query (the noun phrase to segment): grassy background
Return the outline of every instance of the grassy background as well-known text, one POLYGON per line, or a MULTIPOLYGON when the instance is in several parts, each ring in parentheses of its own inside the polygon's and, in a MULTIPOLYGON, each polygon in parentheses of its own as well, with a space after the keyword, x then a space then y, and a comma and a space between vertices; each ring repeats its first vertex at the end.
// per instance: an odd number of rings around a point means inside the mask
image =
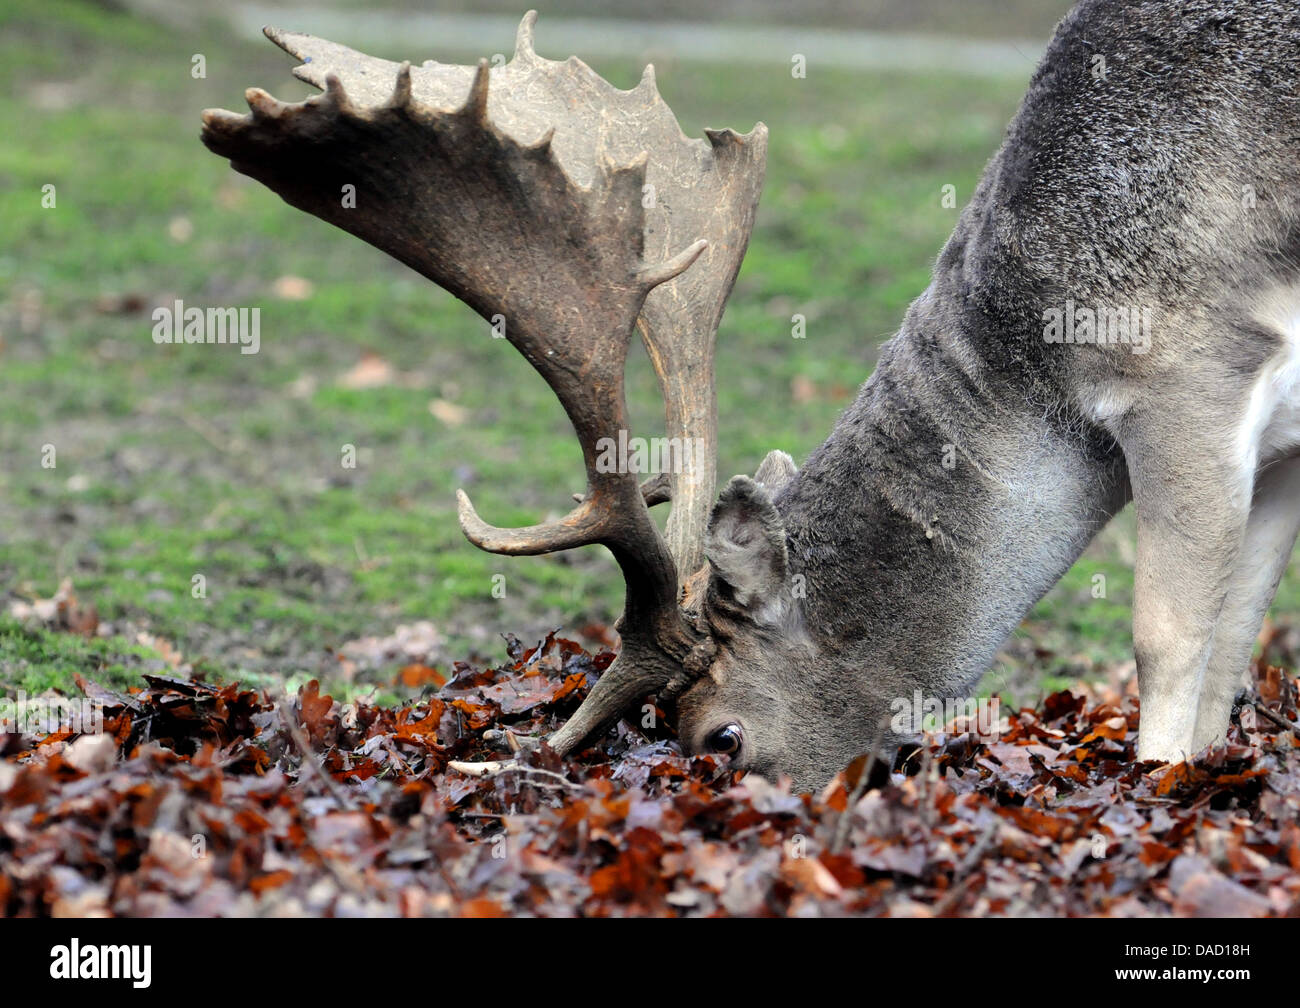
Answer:
MULTIPOLYGON (((500 653, 497 632, 526 636, 614 617, 622 601, 616 568, 601 550, 514 560, 479 553, 461 538, 454 515, 454 488, 466 486, 486 519, 521 525, 564 511, 581 478, 580 456, 561 409, 526 363, 459 302, 365 244, 291 208, 202 148, 197 135, 203 107, 242 108, 243 87, 256 84, 287 100, 313 93, 290 76, 292 61, 268 43, 238 41, 216 22, 167 27, 107 7, 68 0, 7 0, 0 17, 0 613, 16 600, 49 596, 65 576, 118 633, 90 641, 0 617, 0 687, 67 687, 75 671, 117 682, 163 666, 168 641, 202 672, 267 682, 317 676, 338 682, 340 645, 417 620, 432 620, 441 635, 430 660, 500 653), (260 305, 262 352, 248 357, 227 346, 155 346, 149 312, 180 297, 190 306, 260 305), (378 387, 354 389, 341 379, 369 351, 389 363, 394 378, 378 387), (464 421, 452 424, 430 412, 431 399, 457 406, 464 421), (285 276, 309 281, 308 297, 285 297, 285 276), (207 78, 191 77, 192 54, 205 55, 207 78), (43 185, 56 185, 57 207, 41 208, 43 185), (358 467, 343 468, 341 451, 355 444, 358 467), (206 578, 207 598, 191 597, 194 575, 206 578), (56 467, 41 466, 43 445, 56 448, 56 467), (496 574, 505 575, 506 598, 491 596, 496 574)), ((927 276, 958 212, 940 205, 944 184, 965 201, 1015 109, 1031 67, 1002 79, 816 71, 798 81, 782 65, 767 71, 659 64, 660 89, 691 135, 706 125, 767 123, 772 131, 767 185, 751 247, 719 336, 721 479, 752 468, 774 446, 802 458, 826 435, 927 276), (807 339, 791 340, 790 316, 807 315, 807 339)), ((1130 650, 1131 530, 1121 518, 1031 616, 989 682, 1030 692, 1125 659, 1130 650), (1092 598, 1092 576, 1106 574, 1106 599, 1092 598)), ((630 401, 641 434, 658 433, 659 403, 648 365, 640 355, 631 363, 630 401)), ((592 61, 616 85, 633 86, 640 67, 592 61)), ((1278 605, 1286 615, 1300 610, 1300 592, 1289 578, 1278 605)), ((389 682, 396 668, 378 665, 359 680, 389 682)))

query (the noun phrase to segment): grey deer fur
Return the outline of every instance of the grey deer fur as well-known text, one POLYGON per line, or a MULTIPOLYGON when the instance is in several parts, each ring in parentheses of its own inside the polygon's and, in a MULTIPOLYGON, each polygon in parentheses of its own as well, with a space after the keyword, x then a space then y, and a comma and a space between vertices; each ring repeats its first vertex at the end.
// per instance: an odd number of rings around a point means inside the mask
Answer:
POLYGON ((1133 501, 1138 527, 1133 626, 1141 705, 1138 758, 1177 762, 1225 735, 1233 697, 1300 527, 1300 123, 1300 6, 1284 0, 1084 0, 1063 19, 1015 118, 936 264, 930 286, 912 305, 858 397, 796 475, 788 459, 770 458, 756 480, 734 478, 716 505, 705 548, 714 568, 705 611, 719 651, 709 671, 679 699, 680 732, 687 747, 701 749, 719 724, 737 722, 744 732, 737 763, 813 788, 870 746, 893 697, 968 695, 1025 612, 1058 580, 1112 515, 1133 501), (1105 311, 1131 306, 1149 325, 1120 342, 1064 342, 1052 327, 1070 303, 1105 311))

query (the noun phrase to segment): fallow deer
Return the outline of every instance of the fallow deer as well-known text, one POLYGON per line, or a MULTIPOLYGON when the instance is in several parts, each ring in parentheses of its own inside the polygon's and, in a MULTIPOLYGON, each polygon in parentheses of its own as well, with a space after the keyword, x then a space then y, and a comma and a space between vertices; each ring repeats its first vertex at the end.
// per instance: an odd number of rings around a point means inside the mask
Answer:
POLYGON ((1084 0, 1062 21, 1019 110, 921 293, 854 402, 800 470, 780 451, 726 485, 715 503, 714 335, 750 236, 764 173, 766 128, 687 139, 656 90, 651 67, 635 90, 620 92, 576 59, 552 63, 532 51, 533 13, 523 19, 514 58, 503 66, 395 65, 323 40, 267 29, 324 95, 291 105, 251 89, 251 114, 205 113, 204 143, 293 204, 365 239, 451 291, 486 318, 504 320, 507 337, 555 390, 583 446, 588 488, 564 519, 512 531, 487 525, 460 493, 460 525, 476 546, 503 554, 538 554, 601 542, 613 553, 627 582, 619 657, 550 745, 570 753, 649 693, 674 704, 684 747, 729 754, 736 765, 814 788, 869 747, 895 698, 968 694, 1028 609, 1063 575, 1106 521, 1132 500, 1137 516, 1134 635, 1141 701, 1140 760, 1179 761, 1224 735, 1234 694, 1300 527, 1300 160, 1300 6, 1277 0, 1084 0), (635 474, 599 465, 601 445, 627 435, 623 367, 635 329, 662 383, 668 437, 700 440, 702 463, 640 485, 635 474), (673 511, 662 536, 648 508, 670 499, 673 511), (343 185, 356 186, 355 209, 339 200, 343 185))

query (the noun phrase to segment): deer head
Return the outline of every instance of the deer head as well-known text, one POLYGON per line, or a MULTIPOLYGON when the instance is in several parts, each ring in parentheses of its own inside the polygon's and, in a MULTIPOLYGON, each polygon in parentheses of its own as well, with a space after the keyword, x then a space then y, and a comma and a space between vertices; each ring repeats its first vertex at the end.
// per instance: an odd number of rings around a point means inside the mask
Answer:
MULTIPOLYGON (((717 649, 703 613, 706 597, 736 609, 757 590, 735 535, 748 535, 746 522, 729 520, 733 507, 755 508, 758 497, 743 483, 732 483, 710 525, 716 466, 715 336, 749 239, 764 174, 767 129, 760 123, 748 134, 706 129, 706 139, 688 139, 657 92, 652 66, 630 92, 616 89, 575 57, 559 63, 535 55, 532 11, 521 22, 514 57, 500 67, 391 63, 315 37, 266 29, 267 36, 302 62, 294 74, 325 92, 301 103, 283 104, 258 88, 247 91, 250 114, 205 111, 202 139, 209 148, 295 205, 358 236, 446 288, 487 319, 504 318, 506 336, 556 392, 582 445, 588 487, 559 522, 516 529, 496 528, 481 519, 463 491, 458 494, 460 526, 475 546, 500 554, 533 555, 598 543, 612 551, 627 584, 620 654, 569 722, 548 741, 560 753, 572 751, 649 693, 669 700, 707 677, 717 649), (623 372, 634 328, 643 340, 662 388, 668 444, 693 445, 670 474, 639 484, 635 475, 601 463, 602 452, 628 435, 623 372), (662 536, 648 509, 669 500, 673 508, 662 536), (355 185, 355 207, 343 206, 343 186, 355 185)), ((690 743, 730 751, 730 735, 694 725, 704 719, 696 702, 690 743)), ((779 573, 779 550, 766 560, 765 577, 779 573)))

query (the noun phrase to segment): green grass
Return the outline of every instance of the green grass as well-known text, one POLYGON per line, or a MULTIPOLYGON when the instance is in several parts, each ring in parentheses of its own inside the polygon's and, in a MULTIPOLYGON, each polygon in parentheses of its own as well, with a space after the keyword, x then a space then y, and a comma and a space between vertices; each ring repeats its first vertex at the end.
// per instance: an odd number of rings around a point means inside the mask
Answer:
POLYGON ((36 628, 26 628, 7 618, 0 618, 0 650, 5 666, 4 686, 6 694, 20 689, 30 696, 37 696, 50 689, 67 690, 80 673, 107 687, 121 689, 140 685, 141 673, 168 674, 171 670, 151 647, 130 644, 120 639, 99 638, 88 640, 78 636, 36 628))
MULTIPOLYGON (((616 616, 621 598, 616 567, 601 550, 514 560, 479 553, 460 537, 453 491, 469 488, 482 515, 498 524, 529 523, 562 511, 581 480, 581 458, 561 409, 530 367, 457 300, 355 239, 295 210, 206 151, 197 138, 202 108, 241 108, 243 87, 257 84, 288 100, 311 94, 275 47, 235 41, 215 26, 170 30, 72 0, 9 0, 0 20, 0 389, 0 589, 10 599, 50 595, 64 576, 117 627, 145 627, 225 677, 338 676, 337 647, 424 618, 443 630, 447 657, 487 648, 502 630, 528 635, 616 616), (248 357, 229 347, 154 345, 149 311, 178 297, 190 305, 262 306, 261 353, 248 357), (338 379, 368 350, 383 356, 400 380, 378 389, 343 388, 338 379), (305 277, 314 293, 300 302, 276 297, 277 277, 305 277), (428 410, 435 397, 466 410, 466 423, 447 427, 428 410), (138 310, 103 311, 103 298, 135 297, 138 310), (207 78, 190 76, 192 54, 206 56, 207 78), (41 207, 44 185, 56 185, 57 207, 41 207), (345 444, 357 447, 356 468, 340 464, 345 444), (491 596, 496 574, 506 576, 506 598, 491 596), (44 445, 54 445, 56 466, 42 467, 44 445)), ((817 73, 797 81, 787 72, 659 64, 660 88, 690 134, 707 125, 770 125, 768 178, 757 227, 719 337, 720 478, 748 471, 774 446, 802 458, 826 435, 927 276, 958 212, 940 205, 945 184, 965 202, 1017 104, 1024 82, 890 74, 817 73), (806 339, 791 339, 792 314, 807 316, 806 339)), ((1109 532, 1026 624, 1055 652, 1041 663, 1049 675, 1073 674, 1077 660, 1112 661, 1128 653, 1131 576, 1121 530, 1109 532), (1107 598, 1091 598, 1091 576, 1107 574, 1107 598)), ((117 680, 148 664, 148 651, 120 637, 94 641, 30 630, 0 619, 0 686, 67 686, 75 670, 117 680)), ((656 434, 660 405, 647 361, 631 361, 628 398, 638 429, 656 434)), ((639 67, 601 64, 596 68, 624 88, 638 80, 639 67)), ((1280 607, 1300 611, 1300 587, 1287 580, 1280 607)))

